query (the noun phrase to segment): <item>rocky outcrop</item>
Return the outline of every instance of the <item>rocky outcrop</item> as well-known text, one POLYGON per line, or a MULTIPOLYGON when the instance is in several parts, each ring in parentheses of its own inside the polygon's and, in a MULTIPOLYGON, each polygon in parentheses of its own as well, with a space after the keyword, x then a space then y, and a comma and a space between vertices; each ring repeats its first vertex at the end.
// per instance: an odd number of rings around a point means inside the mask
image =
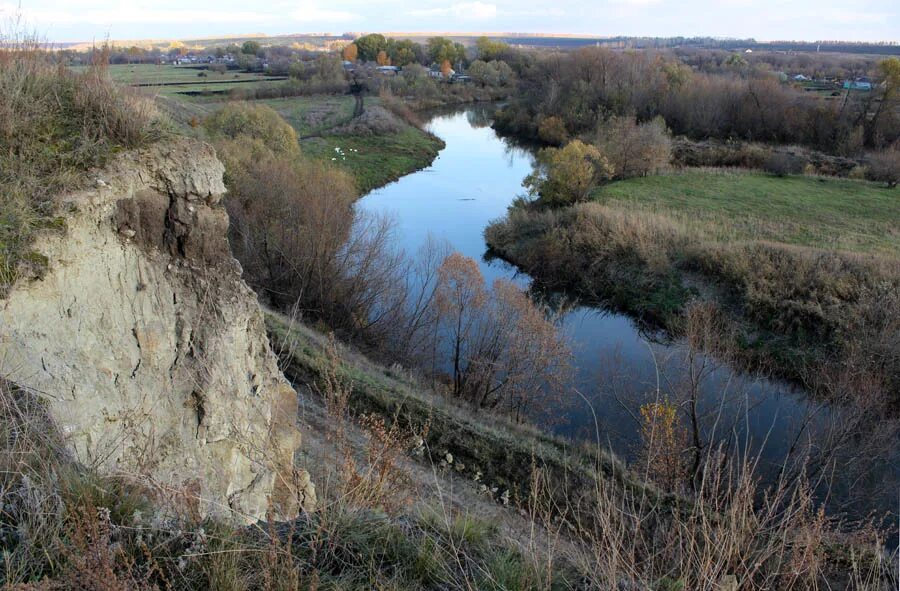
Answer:
POLYGON ((124 155, 98 177, 95 188, 64 197, 59 205, 66 213, 66 232, 40 236, 33 247, 48 260, 49 268, 42 278, 19 282, 0 304, 0 375, 41 395, 80 461, 105 472, 139 477, 163 494, 178 498, 199 515, 227 514, 249 522, 272 514, 286 518, 313 504, 316 496, 307 474, 293 464, 300 437, 296 428, 297 396, 279 371, 265 333, 263 318, 253 292, 242 282, 240 265, 231 256, 226 237, 228 219, 220 200, 224 192, 223 167, 209 145, 183 138, 124 155))

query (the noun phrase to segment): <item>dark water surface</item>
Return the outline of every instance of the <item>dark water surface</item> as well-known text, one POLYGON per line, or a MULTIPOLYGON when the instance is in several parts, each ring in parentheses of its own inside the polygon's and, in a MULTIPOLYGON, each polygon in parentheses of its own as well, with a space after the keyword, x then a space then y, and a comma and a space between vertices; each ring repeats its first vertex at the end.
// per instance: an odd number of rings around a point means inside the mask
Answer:
MULTIPOLYGON (((532 171, 533 152, 498 136, 488 125, 490 113, 477 107, 461 112, 433 116, 427 127, 447 144, 431 166, 365 196, 358 205, 365 210, 393 215, 403 247, 412 254, 431 236, 447 241, 454 249, 478 261, 488 284, 497 278, 507 278, 526 288, 531 279, 504 262, 486 260, 483 230, 492 221, 504 215, 510 202, 523 191, 522 180, 532 171)), ((626 315, 593 307, 578 306, 565 314, 562 324, 575 354, 578 388, 596 412, 600 439, 622 457, 632 458, 639 438, 639 425, 635 418, 640 402, 674 395, 683 387, 690 368, 683 345, 665 342, 645 333, 626 315)), ((701 409, 707 434, 712 432, 759 452, 767 472, 777 471, 800 431, 800 439, 808 441, 822 434, 834 419, 833 410, 807 398, 787 383, 740 374, 723 366, 715 368, 701 386, 701 409)), ((536 422, 562 435, 593 440, 597 434, 591 408, 576 393, 551 416, 534 417, 536 422)))

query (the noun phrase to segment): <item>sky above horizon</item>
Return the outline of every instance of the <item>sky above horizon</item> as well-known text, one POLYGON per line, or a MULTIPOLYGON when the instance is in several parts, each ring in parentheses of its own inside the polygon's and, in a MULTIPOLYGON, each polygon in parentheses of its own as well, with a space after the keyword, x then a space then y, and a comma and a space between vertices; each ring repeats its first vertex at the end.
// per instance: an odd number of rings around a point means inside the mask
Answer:
POLYGON ((558 0, 551 2, 532 0, 382 0, 376 3, 369 0, 276 0, 258 4, 228 0, 21 0, 21 4, 0 0, 0 19, 7 22, 11 15, 22 14, 28 30, 50 41, 120 40, 190 38, 257 33, 271 35, 310 32, 426 31, 563 33, 592 35, 753 37, 759 40, 827 40, 900 41, 900 0, 719 0, 713 3, 699 0, 558 0))

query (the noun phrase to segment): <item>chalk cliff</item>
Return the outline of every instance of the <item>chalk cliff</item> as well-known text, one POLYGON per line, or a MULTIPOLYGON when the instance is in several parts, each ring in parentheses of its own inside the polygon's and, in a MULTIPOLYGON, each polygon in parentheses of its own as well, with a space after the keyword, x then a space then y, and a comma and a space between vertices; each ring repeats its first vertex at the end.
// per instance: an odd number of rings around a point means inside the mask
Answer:
POLYGON ((297 397, 279 370, 265 333, 263 318, 253 291, 241 280, 239 263, 232 258, 226 236, 228 221, 223 205, 223 167, 210 146, 195 140, 178 139, 122 155, 92 181, 95 187, 60 198, 66 230, 40 234, 33 248, 47 259, 47 271, 39 278, 21 279, 0 303, 0 375, 41 395, 80 461, 108 473, 136 476, 151 484, 162 494, 180 499, 200 515, 216 514, 251 521, 273 515, 286 518, 314 505, 315 492, 307 473, 296 466, 293 458, 300 442, 296 427, 297 397))

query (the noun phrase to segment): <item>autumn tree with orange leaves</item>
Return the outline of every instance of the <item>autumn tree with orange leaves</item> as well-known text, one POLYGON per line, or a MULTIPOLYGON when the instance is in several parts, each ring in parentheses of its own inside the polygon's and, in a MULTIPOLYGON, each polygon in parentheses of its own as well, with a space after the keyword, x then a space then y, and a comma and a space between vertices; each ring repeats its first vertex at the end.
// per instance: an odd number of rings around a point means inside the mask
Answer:
POLYGON ((391 64, 391 60, 386 51, 382 50, 378 52, 376 57, 376 61, 379 66, 387 66, 391 64))
POLYGON ((534 303, 526 293, 509 281, 497 280, 489 291, 475 260, 455 252, 447 257, 439 268, 436 301, 438 309, 440 349, 447 352, 452 379, 452 394, 481 408, 502 410, 522 421, 535 407, 554 399, 563 391, 571 375, 570 353, 546 309, 534 303))
POLYGON ((356 62, 358 55, 358 49, 356 44, 351 43, 343 48, 342 54, 344 60, 352 62, 356 62))
POLYGON ((450 61, 445 59, 441 64, 440 70, 442 74, 445 79, 449 79, 453 70, 450 61))

